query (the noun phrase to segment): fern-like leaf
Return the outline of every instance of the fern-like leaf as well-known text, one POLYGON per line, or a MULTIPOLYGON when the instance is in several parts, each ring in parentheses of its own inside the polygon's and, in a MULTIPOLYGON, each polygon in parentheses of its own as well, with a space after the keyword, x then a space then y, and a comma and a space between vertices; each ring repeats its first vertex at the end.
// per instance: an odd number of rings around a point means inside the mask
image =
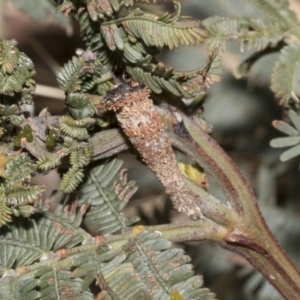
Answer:
POLYGON ((33 300, 42 299, 55 300, 59 299, 70 300, 76 299, 85 300, 91 300, 95 298, 89 290, 82 290, 82 280, 78 278, 71 278, 71 272, 45 266, 41 266, 37 271, 22 275, 21 275, 16 272, 8 272, 5 277, 0 279, 1 285, 0 294, 2 299, 20 299, 33 300))
POLYGON ((86 241, 91 239, 91 236, 79 227, 82 221, 82 218, 87 208, 86 204, 82 205, 80 209, 78 209, 75 202, 71 207, 58 205, 53 214, 41 211, 36 213, 31 219, 19 218, 14 218, 14 222, 7 226, 0 229, 0 274, 2 274, 8 269, 29 265, 42 257, 52 256, 50 251, 56 251, 62 248, 71 248, 86 241))
POLYGON ((19 299, 34 300, 41 299, 38 291, 34 289, 38 284, 38 279, 33 278, 32 274, 26 274, 20 277, 18 273, 12 270, 8 270, 0 280, 0 293, 1 299, 19 299))
POLYGON ((127 258, 126 262, 132 262, 138 274, 141 276, 142 280, 149 288, 153 293, 155 298, 164 300, 168 300, 172 291, 177 289, 184 299, 215 299, 215 295, 211 293, 208 289, 202 288, 203 281, 201 276, 194 276, 193 267, 189 263, 191 259, 185 255, 183 249, 171 249, 172 243, 159 237, 159 233, 150 233, 145 230, 138 235, 134 242, 129 242, 126 248, 125 252, 130 253, 127 258), (153 278, 150 280, 147 278, 153 278))
POLYGON ((196 97, 200 94, 204 94, 206 89, 214 82, 220 81, 220 74, 222 70, 222 65, 221 58, 216 51, 213 51, 204 66, 196 70, 188 72, 183 72, 175 71, 171 68, 167 69, 162 63, 158 63, 158 65, 153 65, 152 69, 148 71, 145 70, 141 67, 137 67, 127 66, 126 69, 129 74, 137 81, 145 85, 156 94, 162 93, 162 91, 166 91, 176 96, 180 96, 188 99, 196 97))
POLYGON ((78 186, 82 181, 84 177, 83 169, 78 167, 79 166, 71 166, 73 167, 69 169, 68 172, 63 175, 63 178, 60 184, 60 190, 64 191, 66 193, 70 193, 74 191, 75 191, 78 186))
MULTIPOLYGON (((181 96, 182 94, 182 90, 180 90, 180 84, 175 82, 177 80, 172 78, 166 79, 163 77, 157 76, 155 75, 151 72, 144 71, 143 69, 139 67, 135 67, 127 66, 126 69, 129 74, 137 81, 145 85, 156 94, 160 94, 164 90, 176 96, 181 96)), ((188 97, 188 92, 186 96, 188 97)))
POLYGON ((70 93, 76 92, 80 90, 81 85, 82 81, 81 79, 83 66, 84 66, 84 60, 82 57, 78 57, 74 56, 68 63, 66 63, 57 75, 57 78, 60 88, 64 90, 65 92, 70 93))
POLYGON ((18 65, 18 60, 19 50, 15 47, 17 43, 14 41, 9 41, 11 42, 5 41, 1 41, 0 44, 0 60, 1 72, 4 74, 12 74, 17 67, 18 65))
POLYGON ((8 96, 12 96, 16 93, 20 93, 22 97, 21 101, 25 102, 30 102, 31 98, 30 94, 35 88, 35 82, 33 79, 34 74, 32 61, 23 53, 16 48, 17 42, 13 40, 7 41, 0 40, 0 93, 8 96))
POLYGON ((74 266, 73 276, 78 277, 82 277, 87 283, 91 283, 92 278, 98 277, 99 286, 102 290, 99 297, 106 300, 119 299, 129 300, 134 299, 158 299, 167 300, 174 299, 170 296, 181 295, 181 299, 214 300, 216 296, 207 289, 202 287, 203 283, 202 277, 198 275, 194 276, 192 265, 188 264, 191 259, 186 255, 182 249, 176 248, 171 248, 173 244, 169 241, 161 238, 159 232, 150 233, 142 226, 137 226, 132 229, 132 238, 121 248, 113 250, 99 249, 101 251, 92 256, 80 254, 73 258, 73 268, 74 266))
POLYGON ((6 205, 6 198, 4 192, 0 193, 0 227, 10 222, 11 222, 11 212, 10 208, 6 205))
POLYGON ((40 299, 44 299, 55 300, 59 299, 64 300, 71 300, 75 299, 86 300, 91 300, 95 299, 94 295, 88 290, 86 291, 82 291, 82 280, 79 278, 72 278, 72 272, 49 267, 47 268, 41 268, 33 274, 34 276, 39 279, 37 287, 40 289, 40 299))
POLYGON ((271 88, 275 93, 277 97, 281 98, 281 104, 287 104, 290 99, 294 97, 300 97, 300 84, 299 86, 300 78, 300 43, 294 43, 284 47, 281 51, 279 58, 274 67, 271 79, 271 88))
POLYGON ((34 170, 33 166, 32 161, 28 155, 24 153, 23 153, 19 155, 14 159, 8 162, 5 167, 5 171, 3 175, 5 177, 7 182, 11 182, 15 183, 19 181, 23 181, 28 180, 31 178, 31 174, 34 170))
POLYGON ((125 174, 121 169, 122 162, 118 160, 112 160, 114 161, 104 163, 92 169, 89 174, 86 181, 81 185, 79 203, 85 203, 87 200, 91 201, 91 206, 84 218, 85 227, 94 234, 108 234, 126 228, 139 219, 133 218, 127 219, 121 212, 131 196, 137 190, 133 182, 127 182, 127 178, 125 174))
POLYGON ((10 183, 5 186, 0 186, 1 192, 5 192, 4 193, 6 197, 6 203, 11 206, 16 206, 16 207, 28 204, 34 204, 37 200, 41 200, 42 193, 45 191, 45 187, 36 185, 37 186, 25 185, 17 185, 13 183, 10 183))
POLYGON ((61 157, 55 154, 49 156, 45 156, 38 160, 37 165, 40 170, 48 170, 53 169, 57 167, 61 164, 61 157))
POLYGON ((72 152, 70 156, 70 162, 72 166, 76 166, 80 168, 82 168, 86 166, 90 163, 93 153, 93 145, 91 144, 89 144, 84 147, 76 151, 72 151, 72 152))
POLYGON ((70 94, 69 94, 66 100, 68 105, 68 109, 71 115, 74 119, 78 120, 91 117, 92 116, 96 113, 96 108, 91 104, 89 100, 89 96, 87 94, 79 93, 72 93, 70 94))
POLYGON ((88 128, 89 126, 93 126, 96 122, 96 120, 92 118, 85 118, 80 120, 76 120, 68 116, 62 116, 60 119, 60 128, 64 134, 65 133, 68 136, 75 139, 81 140, 85 140, 89 138, 88 128))
POLYGON ((107 288, 103 287, 103 291, 102 292, 104 300, 121 299, 127 300, 134 299, 144 299, 149 300, 153 299, 153 295, 149 289, 144 285, 140 277, 136 275, 135 269, 133 264, 124 262, 126 255, 119 255, 118 257, 106 264, 101 266, 101 270, 103 275, 103 279, 107 284, 107 288), (118 280, 115 279, 118 278, 118 280))
POLYGON ((129 16, 123 19, 118 20, 122 25, 127 33, 131 36, 137 38, 142 39, 147 46, 154 46, 159 48, 163 48, 165 46, 172 50, 172 49, 177 48, 182 45, 195 45, 204 41, 204 39, 206 36, 206 32, 199 28, 199 22, 176 22, 166 23, 159 21, 157 16, 145 14, 140 16, 129 16))

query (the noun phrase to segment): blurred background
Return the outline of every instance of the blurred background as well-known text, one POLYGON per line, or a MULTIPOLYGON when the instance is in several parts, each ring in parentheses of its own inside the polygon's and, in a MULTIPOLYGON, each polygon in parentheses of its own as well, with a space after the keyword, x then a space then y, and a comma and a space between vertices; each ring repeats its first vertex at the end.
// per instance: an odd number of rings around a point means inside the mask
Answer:
MULTIPOLYGON (((223 68, 222 82, 213 85, 209 92, 204 105, 205 110, 204 115, 207 122, 213 126, 213 136, 217 141, 234 160, 255 191, 262 211, 269 225, 282 245, 299 267, 300 263, 300 186, 299 157, 284 163, 278 162, 282 150, 272 149, 269 145, 270 139, 282 135, 271 126, 271 121, 282 119, 284 115, 284 109, 278 105, 278 101, 270 90, 270 75, 277 54, 270 55, 258 61, 254 66, 248 80, 235 80, 231 73, 244 58, 250 56, 250 52, 241 53, 239 44, 232 42, 227 44, 227 50, 222 54, 223 68)), ((64 93, 57 87, 56 74, 60 67, 74 55, 76 48, 84 48, 76 23, 59 15, 55 16, 49 0, 26 0, 32 3, 32 9, 35 13, 31 16, 22 12, 24 0, 0 0, 0 38, 17 39, 20 50, 24 52, 33 60, 36 70, 37 91, 34 100, 34 114, 38 114, 42 108, 48 107, 52 114, 61 115, 64 109, 64 93)), ((202 242, 197 244, 190 243, 182 245, 191 257, 197 273, 204 275, 205 285, 214 291, 219 300, 282 299, 272 287, 242 258, 235 254, 226 251, 211 242, 202 242)), ((174 211, 162 188, 153 175, 131 153, 123 153, 119 156, 124 160, 124 167, 128 169, 130 179, 137 181, 139 189, 126 208, 126 214, 140 216, 144 224, 161 224, 185 219, 186 217, 174 211)), ((181 0, 183 15, 188 15, 200 20, 214 15, 236 17, 246 16, 256 18, 262 17, 261 13, 245 0, 181 0)), ((208 54, 204 46, 199 47, 183 47, 174 51, 163 51, 158 58, 166 64, 180 70, 191 70, 202 65, 208 54)), ((58 187, 60 177, 54 171, 37 179, 47 186, 47 193, 45 197, 58 187)), ((147 9, 160 13, 166 10, 173 11, 172 1, 157 1, 156 5, 147 7, 147 9)), ((209 192, 225 202, 224 196, 212 180, 208 176, 209 192)), ((290 6, 300 17, 300 1, 290 0, 290 6)))

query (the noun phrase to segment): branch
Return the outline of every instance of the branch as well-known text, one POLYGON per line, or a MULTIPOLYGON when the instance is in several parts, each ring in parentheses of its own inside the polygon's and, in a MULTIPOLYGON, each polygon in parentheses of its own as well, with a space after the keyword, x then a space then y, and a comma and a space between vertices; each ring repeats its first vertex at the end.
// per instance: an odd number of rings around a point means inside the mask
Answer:
POLYGON ((162 109, 161 114, 171 139, 178 148, 191 157, 207 171, 216 181, 226 195, 228 200, 239 216, 238 221, 235 227, 224 240, 220 245, 225 248, 235 252, 246 258, 250 263, 260 271, 271 284, 275 286, 285 299, 300 299, 300 273, 277 242, 267 226, 258 207, 254 194, 246 181, 234 163, 212 138, 202 129, 196 117, 184 115, 173 107, 168 109, 162 109), (173 114, 169 112, 172 110, 173 114))
MULTIPOLYGON (((19 267, 15 270, 21 274, 25 274, 39 269, 43 266, 48 266, 53 267, 58 270, 69 269, 72 265, 75 256, 75 260, 78 254, 86 253, 86 256, 99 251, 104 247, 109 247, 110 251, 121 251, 123 246, 127 244, 129 240, 136 237, 135 231, 141 231, 140 225, 133 227, 131 231, 117 235, 111 235, 99 236, 84 245, 72 248, 59 250, 51 257, 44 261, 38 262, 28 266, 19 267)), ((163 238, 167 239, 173 243, 187 241, 200 241, 209 239, 220 242, 228 234, 228 230, 225 227, 218 225, 211 221, 205 218, 202 218, 196 221, 179 222, 177 223, 153 226, 141 227, 151 232, 160 232, 163 238)))
MULTIPOLYGON (((123 106, 113 108, 119 111, 118 116, 121 125, 132 143, 140 152, 146 163, 157 175, 173 198, 175 206, 187 213, 202 210, 205 216, 225 226, 226 234, 218 236, 223 240, 219 244, 225 248, 238 253, 243 256, 268 279, 286 299, 300 299, 300 276, 299 272, 278 244, 267 226, 260 212, 254 195, 250 187, 233 162, 219 146, 205 131, 197 118, 185 114, 171 106, 160 107, 159 111, 167 134, 163 132, 157 113, 147 97, 140 97, 138 89, 135 94, 131 91, 123 100, 130 101, 122 113, 124 105, 120 99, 120 93, 117 93, 118 101, 112 103, 123 106), (179 172, 178 167, 170 143, 184 152, 207 171, 216 181, 224 192, 233 209, 221 204, 184 180, 179 172), (170 182, 170 178, 177 179, 170 182)), ((118 130, 97 133, 93 138, 96 145, 97 157, 105 157, 117 152, 128 148, 127 142, 118 130), (110 147, 114 147, 111 153, 110 147)), ((190 228, 193 238, 201 236, 206 225, 197 230, 190 228)), ((189 236, 182 229, 182 239, 188 240, 189 236)), ((211 240, 215 237, 207 235, 211 240)), ((214 223, 215 226, 221 226, 214 223)))

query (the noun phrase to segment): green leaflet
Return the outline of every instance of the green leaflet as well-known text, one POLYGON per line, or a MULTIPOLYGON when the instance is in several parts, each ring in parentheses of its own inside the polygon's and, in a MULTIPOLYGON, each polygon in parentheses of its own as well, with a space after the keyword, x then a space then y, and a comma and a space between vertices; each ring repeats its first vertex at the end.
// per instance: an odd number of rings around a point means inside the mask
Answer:
POLYGON ((21 218, 14 218, 14 222, 7 226, 0 229, 0 273, 3 274, 7 269, 30 265, 35 261, 43 256, 49 256, 51 251, 56 251, 62 248, 70 248, 82 243, 82 242, 91 238, 89 234, 79 228, 84 213, 86 209, 86 205, 82 206, 82 210, 77 210, 75 205, 68 207, 63 207, 58 205, 53 214, 40 211, 30 219, 21 218))
POLYGON ((149 72, 145 72, 142 68, 136 67, 131 67, 129 66, 126 68, 128 73, 133 77, 133 79, 145 85, 150 89, 157 94, 161 94, 163 90, 165 90, 173 94, 173 95, 180 96, 181 94, 176 85, 171 83, 171 79, 167 80, 162 77, 159 77, 154 75, 149 72))
POLYGON ((135 67, 127 66, 126 69, 129 74, 133 77, 133 79, 147 86, 152 91, 158 95, 164 91, 171 93, 172 95, 179 96, 189 99, 190 98, 195 98, 200 94, 204 94, 206 89, 214 82, 220 81, 220 74, 222 70, 222 65, 221 58, 214 50, 210 55, 205 65, 197 70, 186 72, 181 72, 175 71, 171 68, 167 69, 161 62, 157 66, 153 65, 153 68, 149 71, 144 70, 143 67, 135 67))
POLYGON ((277 97, 281 98, 281 103, 285 104, 294 97, 300 97, 300 88, 299 84, 300 76, 300 43, 294 43, 284 47, 281 51, 278 60, 275 64, 272 75, 271 80, 271 88, 275 93, 277 97))
POLYGON ((11 222, 11 212, 10 208, 6 205, 6 198, 4 193, 1 193, 0 196, 0 227, 7 224, 7 223, 11 222))
POLYGON ((187 263, 191 260, 182 249, 176 248, 172 248, 172 242, 161 238, 159 232, 148 232, 147 230, 139 231, 135 234, 133 228, 131 238, 121 249, 107 251, 101 250, 93 256, 89 256, 81 254, 75 256, 73 260, 73 267, 76 267, 73 272, 73 276, 84 278, 84 281, 92 282, 92 278, 96 277, 101 279, 102 290, 101 295, 105 300, 122 299, 126 300, 137 299, 156 299, 169 300, 174 294, 174 289, 185 299, 214 300, 216 296, 207 289, 202 287, 203 283, 202 277, 198 275, 195 276, 191 265, 187 263))
POLYGON ((69 169, 67 173, 64 174, 62 180, 60 184, 60 190, 62 190, 67 193, 71 193, 71 192, 75 191, 78 186, 82 181, 84 177, 83 169, 80 168, 75 166, 71 166, 73 167, 69 169))
MULTIPOLYGON (((172 248, 172 243, 167 240, 160 238, 160 234, 156 232, 150 233, 145 230, 128 242, 124 248, 123 253, 128 256, 121 265, 130 267, 128 263, 132 264, 136 273, 138 274, 142 284, 150 291, 153 299, 169 300, 174 290, 179 292, 183 299, 188 299, 211 300, 215 299, 215 295, 207 289, 202 287, 203 281, 200 275, 195 276, 191 265, 187 263, 192 259, 185 255, 183 249, 172 248)), ((139 285, 136 289, 128 282, 127 284, 126 279, 130 277, 125 273, 122 277, 122 286, 116 279, 117 274, 110 271, 108 278, 107 271, 112 262, 102 267, 103 272, 103 276, 108 282, 109 287, 121 299, 139 299, 134 295, 140 290, 139 285), (119 285, 123 287, 121 290, 119 285)), ((123 258, 121 253, 114 261, 123 258)))
POLYGON ((104 39, 109 50, 114 51, 117 49, 122 50, 124 49, 124 43, 122 38, 121 31, 117 26, 117 25, 113 23, 111 24, 105 24, 101 26, 101 32, 104 39))
POLYGON ((59 299, 68 300, 74 299, 87 300, 91 300, 95 299, 93 294, 88 289, 82 290, 82 280, 79 278, 72 278, 72 274, 71 272, 45 266, 43 266, 36 271, 23 275, 16 273, 11 273, 9 282, 5 277, 0 279, 1 288, 0 289, 0 294, 2 299, 20 299, 33 300, 42 299, 55 300, 59 299))
POLYGON ((12 206, 18 208, 19 206, 23 206, 29 204, 34 204, 36 201, 41 200, 42 195, 45 190, 45 186, 37 186, 39 185, 34 186, 23 184, 8 183, 5 185, 0 187, 1 192, 0 193, 5 195, 7 205, 12 206))
POLYGON ((111 72, 108 71, 99 61, 99 57, 96 56, 94 52, 88 51, 77 50, 78 56, 74 56, 71 61, 65 64, 58 74, 57 76, 60 87, 63 89, 68 96, 67 100, 67 104, 72 108, 82 108, 84 107, 83 103, 89 103, 88 99, 83 99, 85 96, 85 98, 90 96, 87 94, 82 95, 82 102, 79 106, 80 100, 75 100, 76 94, 79 98, 79 92, 86 93, 92 92, 103 96, 107 90, 109 90, 112 86, 111 80, 112 78, 111 72))
POLYGON ((63 267, 57 263, 58 268, 54 266, 41 265, 38 269, 27 274, 23 271, 29 266, 41 259, 45 260, 53 258, 53 252, 62 249, 69 249, 91 240, 91 236, 83 230, 79 228, 81 224, 83 216, 87 208, 87 204, 83 204, 79 209, 74 202, 71 206, 64 206, 58 205, 53 213, 46 212, 46 207, 41 206, 41 210, 30 219, 19 218, 14 220, 12 224, 0 230, 0 273, 5 275, 0 280, 1 283, 0 292, 1 299, 74 299, 85 299, 90 300, 95 298, 89 291, 87 287, 83 287, 84 283, 82 279, 74 277, 70 271, 70 264, 63 267), (18 267, 22 270, 21 274, 9 269, 18 267), (7 274, 10 274, 10 281, 7 280, 7 274))
POLYGON ((83 145, 77 149, 76 150, 71 148, 70 161, 71 167, 65 174, 64 172, 63 178, 60 185, 60 189, 67 193, 70 193, 74 191, 82 181, 84 177, 84 175, 83 168, 87 166, 90 162, 92 158, 93 154, 93 148, 92 144, 87 143, 89 144, 83 145))
POLYGON ((17 42, 13 40, 10 41, 0 40, 0 94, 9 96, 13 96, 17 93, 21 94, 21 102, 25 103, 30 102, 31 98, 30 94, 35 88, 35 82, 33 79, 34 74, 33 65, 32 61, 23 53, 16 48, 17 42))
POLYGON ((88 95, 81 93, 72 93, 70 94, 69 94, 66 100, 68 104, 68 109, 70 113, 74 119, 78 120, 86 118, 91 117, 96 113, 96 108, 90 103, 88 95))
POLYGON ((23 215, 21 216, 29 217, 34 211, 34 204, 41 199, 42 195, 45 190, 44 186, 34 185, 29 184, 32 172, 34 171, 33 163, 27 154, 22 153, 17 156, 5 164, 5 169, 2 175, 6 180, 0 185, 0 222, 1 226, 4 225, 11 220, 10 214, 14 214, 16 216, 23 215))
POLYGON ((0 44, 0 60, 1 72, 4 74, 12 74, 17 67, 18 65, 18 59, 19 51, 17 47, 16 49, 17 42, 13 40, 11 41, 1 41, 0 44))
POLYGON ((19 274, 13 271, 6 273, 10 275, 10 280, 8 280, 3 276, 0 280, 1 289, 0 287, 0 295, 2 299, 20 299, 33 300, 40 299, 40 293, 34 289, 37 285, 37 280, 33 278, 31 274, 26 274, 20 277, 19 274))
POLYGON ((88 290, 82 291, 82 287, 83 281, 79 278, 73 278, 70 271, 61 270, 54 268, 41 268, 35 272, 34 276, 39 279, 38 282, 37 288, 39 288, 40 299, 44 299, 55 300, 59 299, 63 300, 74 299, 91 300, 95 299, 94 295, 88 290))
MULTIPOLYGON (((181 71, 179 76, 171 71, 160 70, 160 64, 154 64, 155 58, 161 48, 166 47, 173 49, 185 45, 195 45, 203 42, 207 32, 199 27, 201 23, 194 21, 182 20, 180 14, 180 4, 174 1, 175 14, 166 14, 160 17, 133 7, 134 1, 106 1, 91 0, 84 4, 77 1, 67 1, 59 7, 61 11, 74 14, 78 21, 88 48, 87 53, 91 50, 97 62, 101 62, 103 71, 99 72, 100 65, 95 69, 98 74, 92 75, 94 58, 88 60, 85 55, 85 66, 92 69, 88 72, 80 72, 80 68, 75 71, 76 60, 74 60, 60 72, 59 77, 60 85, 65 89, 66 93, 80 92, 77 82, 81 87, 81 92, 105 96, 106 92, 113 86, 110 79, 100 83, 99 80, 111 71, 118 70, 125 70, 137 81, 145 85, 158 95, 164 91, 176 96, 187 98, 198 98, 198 94, 203 94, 207 86, 202 79, 203 74, 194 72, 195 77, 199 77, 199 81, 195 78, 191 79, 190 85, 182 86, 185 80, 193 78, 181 71), (195 95, 193 93, 192 84, 196 84, 195 95), (72 88, 67 87, 69 76, 72 88), (87 11, 81 9, 87 5, 87 11), (81 11, 78 15, 76 10, 81 11)), ((71 108, 70 112, 77 120, 82 116, 78 109, 71 108)), ((75 136, 69 127, 64 125, 63 131, 69 135, 75 136)), ((83 137, 87 133, 77 130, 76 134, 83 137)), ((216 80, 212 75, 209 85, 216 80)), ((86 107, 83 114, 88 115, 86 107)))
MULTIPOLYGON (((37 165, 39 169, 44 170, 48 170, 53 169, 57 167, 61 164, 61 157, 55 154, 49 156, 45 156, 38 160, 37 165)), ((66 156, 68 154, 67 152, 66 156)))
POLYGON ((154 299, 153 295, 149 289, 144 285, 140 277, 136 276, 136 271, 133 264, 124 262, 126 255, 120 255, 115 259, 103 266, 102 267, 103 278, 108 285, 105 291, 106 293, 104 300, 122 299, 126 300, 135 299, 143 299, 147 300, 154 299))
POLYGON ((62 89, 66 92, 70 93, 74 92, 79 91, 82 83, 81 77, 82 75, 82 69, 84 65, 84 60, 82 57, 78 57, 74 56, 69 62, 65 64, 61 70, 57 75, 57 79, 60 87, 62 89))
POLYGON ((23 153, 19 155, 14 159, 7 163, 5 167, 5 171, 3 175, 6 178, 7 182, 11 182, 14 183, 20 181, 28 180, 31 178, 31 174, 34 170, 34 168, 32 164, 32 160, 30 159, 28 155, 23 153))
POLYGON ((145 14, 140 16, 131 16, 118 20, 118 23, 121 23, 127 33, 132 36, 136 38, 142 39, 147 46, 154 46, 160 48, 167 47, 171 50, 180 46, 185 45, 195 45, 204 41, 204 38, 206 35, 205 31, 199 28, 199 23, 197 22, 184 23, 178 22, 165 23, 161 21, 159 21, 157 17, 152 15, 145 14))
POLYGON ((85 182, 81 185, 79 203, 86 203, 86 201, 90 201, 90 207, 84 218, 84 224, 89 231, 96 235, 112 233, 121 229, 124 229, 131 225, 139 219, 137 217, 127 219, 121 212, 137 188, 133 182, 127 182, 127 177, 124 170, 121 170, 122 162, 119 160, 113 160, 110 162, 106 162, 99 165, 90 170, 89 174, 85 182))
POLYGON ((60 119, 60 128, 64 134, 65 133, 68 136, 75 139, 82 140, 87 140, 89 137, 89 135, 87 127, 90 126, 94 125, 96 122, 96 120, 92 118, 85 118, 80 120, 76 120, 68 116, 62 116, 60 119))

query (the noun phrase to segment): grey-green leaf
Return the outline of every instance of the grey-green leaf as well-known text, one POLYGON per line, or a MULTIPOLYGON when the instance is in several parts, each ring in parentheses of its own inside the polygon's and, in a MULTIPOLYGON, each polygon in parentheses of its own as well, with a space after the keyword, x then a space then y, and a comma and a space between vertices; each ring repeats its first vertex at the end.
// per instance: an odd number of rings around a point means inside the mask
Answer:
POLYGON ((271 139, 270 146, 271 146, 275 148, 282 148, 296 145, 300 143, 300 137, 284 137, 282 138, 276 138, 272 140, 271 139))
POLYGON ((300 155, 300 145, 297 145, 286 151, 280 156, 280 160, 284 162, 285 161, 289 160, 295 157, 300 155))
POLYGON ((86 181, 81 185, 79 203, 86 203, 86 201, 91 201, 91 206, 84 218, 85 227, 95 235, 111 233, 126 228, 138 220, 137 216, 129 219, 122 214, 123 209, 130 198, 137 189, 134 182, 127 182, 127 178, 125 170, 121 170, 122 164, 121 160, 113 160, 109 162, 104 162, 91 170, 86 181))
POLYGON ((282 121, 280 121, 276 120, 272 122, 273 126, 278 130, 287 135, 294 136, 298 136, 299 134, 299 132, 294 128, 288 124, 282 121))

